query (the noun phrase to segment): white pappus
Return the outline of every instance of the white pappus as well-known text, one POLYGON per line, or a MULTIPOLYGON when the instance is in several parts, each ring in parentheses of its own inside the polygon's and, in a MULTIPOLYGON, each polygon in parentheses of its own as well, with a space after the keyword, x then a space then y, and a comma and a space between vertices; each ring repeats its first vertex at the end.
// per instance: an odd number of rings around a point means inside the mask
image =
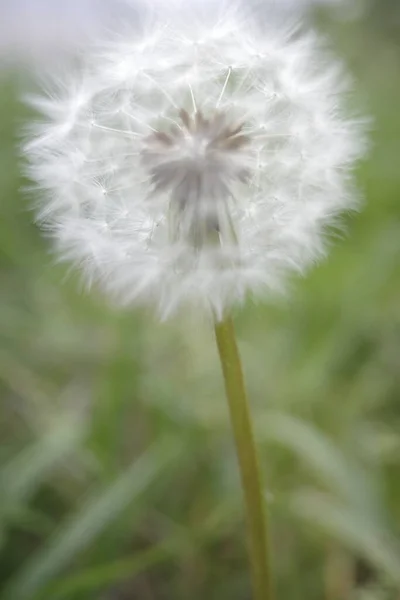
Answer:
POLYGON ((356 206, 351 170, 365 148, 362 120, 348 116, 345 101, 350 84, 340 64, 325 52, 314 33, 300 33, 297 27, 267 26, 254 10, 244 13, 240 8, 209 11, 208 17, 191 7, 162 10, 140 26, 134 26, 85 51, 78 67, 49 85, 48 94, 34 99, 35 106, 44 114, 44 121, 33 125, 25 149, 29 162, 29 174, 41 188, 39 218, 54 238, 61 257, 81 265, 89 282, 97 281, 119 302, 153 304, 164 318, 189 301, 220 317, 226 309, 250 295, 266 295, 283 289, 289 271, 301 272, 324 253, 324 231, 342 211, 356 206))

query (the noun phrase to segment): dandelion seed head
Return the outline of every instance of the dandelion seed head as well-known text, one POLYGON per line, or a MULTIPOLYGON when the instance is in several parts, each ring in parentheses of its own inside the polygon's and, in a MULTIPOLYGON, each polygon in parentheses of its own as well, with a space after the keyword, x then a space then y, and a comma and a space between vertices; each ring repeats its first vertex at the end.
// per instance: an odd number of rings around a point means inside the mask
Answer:
POLYGON ((87 51, 79 67, 51 82, 46 94, 34 99, 34 105, 44 116, 42 123, 32 125, 25 148, 29 161, 29 174, 42 189, 38 215, 53 236, 62 258, 79 264, 90 282, 97 281, 121 303, 155 304, 163 317, 192 302, 219 316, 232 305, 243 301, 248 294, 267 295, 283 289, 289 272, 301 272, 324 254, 324 231, 344 211, 357 205, 351 170, 366 149, 363 120, 348 115, 345 99, 351 86, 339 63, 326 53, 314 33, 300 34, 296 28, 261 25, 257 14, 225 9, 205 17, 201 10, 186 10, 181 6, 162 10, 141 28, 122 33, 87 51))

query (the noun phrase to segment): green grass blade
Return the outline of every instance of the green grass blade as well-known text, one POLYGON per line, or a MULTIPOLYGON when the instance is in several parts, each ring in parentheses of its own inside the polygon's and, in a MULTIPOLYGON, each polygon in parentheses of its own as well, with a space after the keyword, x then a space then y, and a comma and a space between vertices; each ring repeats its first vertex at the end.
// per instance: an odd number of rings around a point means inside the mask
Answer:
POLYGON ((18 571, 1 596, 1 600, 27 600, 33 598, 59 573, 104 531, 122 511, 140 495, 159 475, 161 470, 177 456, 178 449, 176 444, 167 439, 154 445, 110 485, 105 489, 86 500, 76 514, 61 526, 60 530, 18 571))
POLYGON ((7 518, 8 511, 12 511, 27 502, 32 495, 51 473, 53 469, 79 448, 85 433, 85 420, 74 417, 61 416, 49 432, 45 434, 37 441, 29 445, 0 469, 0 484, 2 496, 2 509, 0 517, 7 518))
POLYGON ((400 548, 389 532, 376 526, 363 514, 330 498, 326 495, 314 492, 304 492, 296 494, 293 504, 294 511, 308 522, 346 545, 385 574, 388 579, 396 586, 400 586, 400 548))

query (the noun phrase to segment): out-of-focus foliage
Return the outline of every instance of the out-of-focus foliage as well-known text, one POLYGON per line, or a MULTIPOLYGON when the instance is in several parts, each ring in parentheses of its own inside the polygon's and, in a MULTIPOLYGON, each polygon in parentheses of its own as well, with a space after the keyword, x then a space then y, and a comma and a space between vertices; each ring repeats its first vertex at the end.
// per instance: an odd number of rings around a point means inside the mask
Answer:
MULTIPOLYGON (((212 333, 197 314, 187 314, 167 324, 158 324, 151 314, 136 311, 121 313, 108 306, 96 292, 82 294, 79 278, 54 263, 28 209, 30 198, 18 191, 22 183, 14 145, 25 111, 18 106, 14 77, 4 77, 0 100, 0 436, 0 600, 39 600, 216 599, 243 600, 250 598, 242 520, 241 497, 221 379, 212 333)), ((279 598, 301 600, 397 600, 400 594, 400 260, 400 52, 396 40, 366 18, 362 21, 329 23, 331 35, 359 81, 358 99, 373 116, 371 157, 360 169, 359 180, 368 201, 361 213, 345 220, 345 235, 333 241, 329 259, 304 281, 294 283, 292 296, 279 306, 249 304, 237 317, 238 332, 257 425, 263 467, 270 489, 266 496, 273 518, 273 545, 279 598)))
POLYGON ((395 0, 366 0, 365 7, 366 19, 371 29, 379 29, 384 30, 384 33, 392 36, 399 44, 400 40, 400 4, 395 0))

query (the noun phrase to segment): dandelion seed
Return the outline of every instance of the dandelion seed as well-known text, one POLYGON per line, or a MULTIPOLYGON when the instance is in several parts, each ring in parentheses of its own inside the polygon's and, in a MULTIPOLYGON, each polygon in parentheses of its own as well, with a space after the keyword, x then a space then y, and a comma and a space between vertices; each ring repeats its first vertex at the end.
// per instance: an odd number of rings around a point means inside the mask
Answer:
POLYGON ((301 272, 323 254, 324 230, 342 211, 356 206, 350 171, 364 150, 362 122, 347 116, 342 94, 348 91, 348 82, 339 64, 322 50, 314 34, 301 35, 293 29, 262 29, 257 15, 235 10, 207 18, 192 7, 190 12, 181 8, 178 15, 162 11, 151 27, 104 43, 105 50, 86 51, 82 70, 63 84, 57 81, 47 98, 35 102, 48 121, 39 125, 26 146, 31 176, 45 191, 39 215, 53 234, 62 256, 83 266, 89 281, 97 280, 121 303, 154 303, 164 317, 190 301, 219 316, 232 305, 252 294, 270 294, 283 289, 289 271, 301 272), (99 179, 108 176, 104 195, 99 193, 99 179))

